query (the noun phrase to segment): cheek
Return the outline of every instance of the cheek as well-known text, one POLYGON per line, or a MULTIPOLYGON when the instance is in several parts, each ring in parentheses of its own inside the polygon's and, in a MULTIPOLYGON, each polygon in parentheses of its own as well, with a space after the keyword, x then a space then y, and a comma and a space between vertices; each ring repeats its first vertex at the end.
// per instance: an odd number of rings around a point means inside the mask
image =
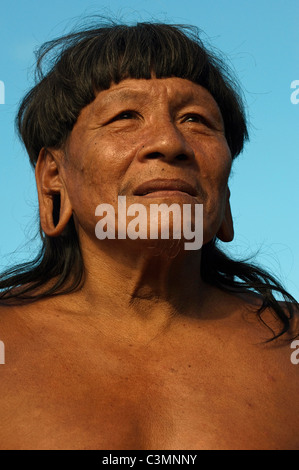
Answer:
POLYGON ((213 145, 209 144, 201 154, 199 161, 199 165, 200 183, 204 192, 203 209, 204 237, 204 243, 210 241, 217 232, 223 220, 225 212, 227 196, 227 184, 231 168, 232 161, 231 154, 225 139, 219 139, 219 141, 214 142, 213 145))
POLYGON ((215 199, 225 190, 231 169, 232 161, 231 154, 226 142, 226 138, 222 138, 203 148, 199 160, 199 167, 200 181, 208 199, 215 199))
POLYGON ((124 170, 123 167, 123 150, 118 151, 114 144, 99 138, 86 139, 82 138, 79 145, 78 139, 74 140, 69 148, 69 169, 75 190, 80 192, 89 193, 92 198, 96 195, 102 197, 113 193, 116 188, 124 170))
POLYGON ((128 165, 128 152, 124 146, 116 146, 115 142, 108 142, 107 140, 96 138, 88 140, 79 135, 77 139, 73 139, 67 150, 68 158, 64 166, 64 179, 75 218, 85 231, 89 231, 94 232, 95 223, 99 220, 95 218, 95 211, 97 206, 102 203, 106 203, 111 204, 116 207, 119 190, 123 176, 126 172, 128 165))

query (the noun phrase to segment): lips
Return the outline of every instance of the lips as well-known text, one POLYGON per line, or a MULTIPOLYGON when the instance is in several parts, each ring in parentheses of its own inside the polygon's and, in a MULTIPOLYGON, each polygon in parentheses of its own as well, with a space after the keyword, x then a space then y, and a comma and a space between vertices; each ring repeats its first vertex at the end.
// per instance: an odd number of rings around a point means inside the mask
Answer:
POLYGON ((191 196, 196 196, 197 194, 195 187, 183 180, 179 179, 152 179, 154 180, 147 181, 138 186, 134 191, 134 195, 141 196, 145 196, 152 193, 158 193, 162 192, 168 193, 172 191, 185 193, 191 196))

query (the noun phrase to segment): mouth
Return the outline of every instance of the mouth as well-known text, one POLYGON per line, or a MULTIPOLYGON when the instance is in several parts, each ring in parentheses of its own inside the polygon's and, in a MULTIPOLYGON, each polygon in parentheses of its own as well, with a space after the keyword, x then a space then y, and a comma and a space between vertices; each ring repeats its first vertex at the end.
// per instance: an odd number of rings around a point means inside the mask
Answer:
POLYGON ((197 192, 195 188, 191 184, 184 181, 180 179, 155 179, 143 183, 134 190, 134 195, 138 196, 149 197, 170 197, 186 195, 194 197, 197 196, 197 192))

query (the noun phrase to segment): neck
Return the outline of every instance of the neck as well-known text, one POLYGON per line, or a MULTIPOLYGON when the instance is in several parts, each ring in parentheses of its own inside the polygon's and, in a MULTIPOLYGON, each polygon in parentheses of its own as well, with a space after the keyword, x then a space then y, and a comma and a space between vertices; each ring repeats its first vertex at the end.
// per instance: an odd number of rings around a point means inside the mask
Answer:
POLYGON ((70 296, 61 297, 62 307, 82 324, 89 325, 104 336, 112 344, 147 344, 154 339, 184 326, 186 322, 209 317, 214 311, 213 302, 217 296, 217 289, 203 282, 200 275, 201 251, 189 251, 171 248, 168 240, 165 244, 157 243, 156 247, 144 244, 144 240, 132 241, 129 245, 126 240, 107 240, 103 243, 92 244, 80 237, 81 249, 85 270, 85 276, 82 288, 70 296))
POLYGON ((186 315, 196 306, 200 308, 207 286, 201 279, 200 272, 201 250, 193 251, 187 251, 182 248, 182 244, 176 246, 169 240, 159 241, 155 247, 135 241, 107 240, 106 243, 86 246, 82 243, 84 264, 87 273, 81 295, 91 305, 100 305, 109 309, 112 305, 116 310, 141 319, 154 316, 155 312, 167 312, 172 314, 186 315))

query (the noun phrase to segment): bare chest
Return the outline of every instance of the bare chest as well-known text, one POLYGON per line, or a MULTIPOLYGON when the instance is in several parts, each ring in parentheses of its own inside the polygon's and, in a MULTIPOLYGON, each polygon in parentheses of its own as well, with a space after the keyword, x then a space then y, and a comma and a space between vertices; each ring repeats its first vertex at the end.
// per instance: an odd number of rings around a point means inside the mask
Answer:
POLYGON ((189 354, 158 361, 144 358, 134 362, 119 358, 113 361, 107 357, 92 361, 83 357, 76 362, 58 359, 55 364, 55 355, 26 365, 23 373, 20 365, 15 367, 14 374, 3 375, 1 385, 2 432, 1 440, 3 448, 20 449, 136 449, 299 449, 299 440, 293 430, 298 426, 298 407, 292 400, 292 390, 287 401, 281 383, 267 369, 267 365, 254 367, 244 359, 244 364, 223 360, 220 356, 203 358, 195 357, 189 354))

